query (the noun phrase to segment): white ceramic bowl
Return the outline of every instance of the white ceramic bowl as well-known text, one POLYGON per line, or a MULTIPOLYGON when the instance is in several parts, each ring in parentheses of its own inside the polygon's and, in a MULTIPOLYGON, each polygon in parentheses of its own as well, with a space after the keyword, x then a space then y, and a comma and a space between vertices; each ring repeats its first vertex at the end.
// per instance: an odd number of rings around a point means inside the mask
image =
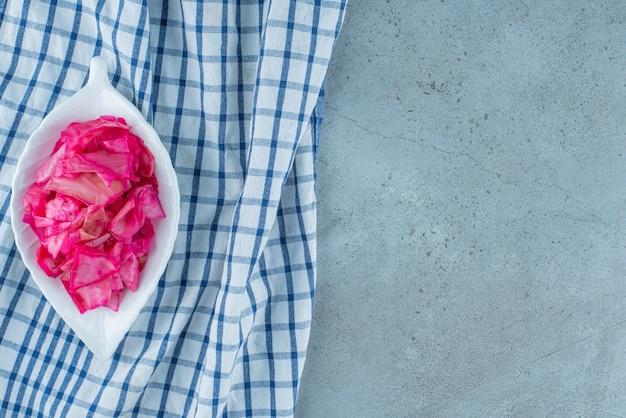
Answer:
POLYGON ((155 130, 143 117, 136 107, 113 88, 109 81, 105 61, 100 57, 94 57, 91 62, 88 83, 72 96, 54 108, 43 120, 40 126, 32 133, 18 162, 12 186, 11 209, 11 220, 17 248, 34 281, 52 306, 77 335, 98 358, 107 359, 111 357, 154 291, 171 255, 177 234, 180 209, 180 194, 177 179, 168 153, 155 130), (166 218, 153 220, 155 235, 152 241, 147 262, 140 274, 139 286, 134 293, 126 290, 123 294, 118 312, 102 307, 80 314, 59 279, 48 277, 37 264, 36 253, 40 243, 30 226, 22 221, 24 213, 22 198, 26 190, 34 181, 36 172, 50 155, 63 129, 72 122, 81 122, 98 118, 103 115, 111 115, 124 118, 134 134, 140 136, 155 158, 155 171, 159 186, 159 198, 166 214, 166 218))

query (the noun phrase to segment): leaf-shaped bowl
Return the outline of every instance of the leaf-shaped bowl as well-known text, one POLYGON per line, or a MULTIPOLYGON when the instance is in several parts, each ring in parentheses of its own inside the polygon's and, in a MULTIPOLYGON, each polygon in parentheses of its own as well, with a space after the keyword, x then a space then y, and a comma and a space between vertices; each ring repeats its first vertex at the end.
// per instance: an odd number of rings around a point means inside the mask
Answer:
POLYGON ((154 291, 171 255, 177 234, 180 208, 180 194, 176 175, 169 155, 156 132, 134 105, 112 87, 109 80, 105 61, 100 57, 94 57, 91 61, 88 80, 85 86, 50 112, 30 137, 18 162, 12 185, 11 208, 11 221, 17 248, 34 281, 52 306, 85 344, 98 358, 109 359, 115 351, 154 291), (72 122, 82 122, 98 118, 104 114, 124 118, 134 134, 141 137, 155 157, 155 171, 159 186, 159 198, 166 214, 166 218, 153 220, 155 235, 151 244, 146 265, 141 272, 139 286, 135 292, 124 291, 118 312, 102 307, 80 314, 59 279, 48 277, 37 264, 36 253, 40 243, 30 226, 22 221, 24 214, 22 198, 26 190, 35 180, 35 173, 51 153, 63 129, 72 122))

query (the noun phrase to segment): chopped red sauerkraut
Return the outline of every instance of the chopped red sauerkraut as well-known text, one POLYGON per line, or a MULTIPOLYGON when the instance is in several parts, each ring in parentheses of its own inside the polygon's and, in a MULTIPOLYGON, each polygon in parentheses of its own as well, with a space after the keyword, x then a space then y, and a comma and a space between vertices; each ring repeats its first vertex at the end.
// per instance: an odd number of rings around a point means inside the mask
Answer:
POLYGON ((146 262, 148 249, 155 232, 150 219, 164 218, 165 214, 158 198, 158 185, 154 170, 154 157, 139 137, 133 134, 124 119, 111 116, 103 116, 94 120, 71 124, 63 131, 51 155, 37 172, 35 182, 27 190, 23 198, 25 214, 22 220, 29 224, 41 242, 37 252, 37 263, 49 277, 59 278, 81 314, 102 305, 117 312, 124 289, 135 291, 139 283, 139 274, 146 262))

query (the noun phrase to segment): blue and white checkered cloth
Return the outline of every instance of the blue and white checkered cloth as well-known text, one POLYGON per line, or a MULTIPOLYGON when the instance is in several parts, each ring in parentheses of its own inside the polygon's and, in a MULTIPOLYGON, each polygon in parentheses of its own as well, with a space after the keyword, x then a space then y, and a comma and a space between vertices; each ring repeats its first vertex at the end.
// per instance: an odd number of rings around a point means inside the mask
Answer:
POLYGON ((0 416, 82 417, 87 416, 293 416, 310 329, 315 282, 316 238, 315 161, 325 74, 345 9, 345 0, 133 1, 73 1, 0 0, 0 365, 0 416), (92 56, 104 56, 114 86, 138 107, 155 128, 168 149, 179 180, 182 203, 178 238, 164 278, 110 361, 96 359, 47 302, 30 277, 17 253, 9 216, 10 185, 17 161, 29 136, 49 111, 84 85, 92 56))

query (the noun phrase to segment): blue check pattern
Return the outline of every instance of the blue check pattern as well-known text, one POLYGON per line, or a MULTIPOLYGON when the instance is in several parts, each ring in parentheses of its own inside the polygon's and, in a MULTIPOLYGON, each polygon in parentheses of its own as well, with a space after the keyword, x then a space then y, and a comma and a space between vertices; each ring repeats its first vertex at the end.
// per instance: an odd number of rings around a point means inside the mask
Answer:
POLYGON ((324 77, 345 10, 345 0, 106 1, 0 1, 0 398, 0 416, 55 417, 113 416, 293 416, 309 336, 315 283, 316 239, 315 159, 321 119, 324 77), (139 108, 156 129, 172 158, 181 191, 181 220, 173 255, 155 292, 110 361, 96 359, 46 301, 25 268, 16 249, 10 223, 10 186, 16 164, 29 136, 49 111, 84 85, 92 56, 104 56, 113 85, 139 108))

